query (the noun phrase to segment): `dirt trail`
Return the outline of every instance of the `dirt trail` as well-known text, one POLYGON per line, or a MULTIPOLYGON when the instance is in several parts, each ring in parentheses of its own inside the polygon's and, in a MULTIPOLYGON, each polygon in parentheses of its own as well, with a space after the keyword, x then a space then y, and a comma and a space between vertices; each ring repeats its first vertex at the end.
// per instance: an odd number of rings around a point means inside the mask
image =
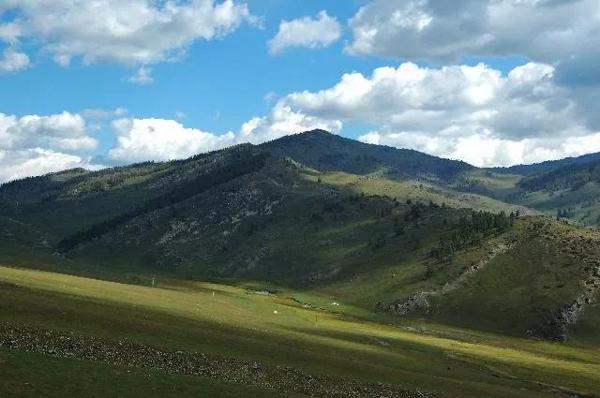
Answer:
POLYGON ((379 383, 370 384, 326 376, 314 376, 295 368, 276 366, 267 366, 261 363, 220 356, 178 351, 174 352, 151 346, 133 343, 125 340, 115 341, 90 337, 75 336, 71 334, 21 327, 0 323, 0 347, 30 352, 40 353, 60 358, 68 358, 100 362, 113 365, 163 371, 176 374, 200 376, 225 382, 246 385, 262 389, 272 390, 283 397, 290 393, 302 394, 309 397, 426 398, 434 398, 433 394, 417 391, 408 391, 396 386, 379 383))

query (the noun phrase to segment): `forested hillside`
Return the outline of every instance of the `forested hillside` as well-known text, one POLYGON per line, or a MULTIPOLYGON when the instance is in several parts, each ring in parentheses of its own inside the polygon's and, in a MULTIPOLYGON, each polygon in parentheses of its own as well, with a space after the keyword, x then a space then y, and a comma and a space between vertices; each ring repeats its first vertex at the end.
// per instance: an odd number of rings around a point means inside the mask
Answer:
MULTIPOLYGON (((0 189, 4 261, 36 259, 52 268, 117 275, 123 272, 165 273, 187 278, 239 278, 334 294, 368 311, 384 310, 405 315, 418 314, 464 325, 471 321, 454 315, 454 310, 444 307, 450 298, 462 302, 469 294, 473 282, 489 272, 506 272, 516 286, 530 290, 530 304, 556 314, 575 300, 589 274, 560 254, 544 250, 532 258, 524 258, 529 270, 551 267, 521 280, 520 270, 505 266, 526 244, 543 238, 550 248, 563 238, 562 233, 547 233, 536 229, 535 211, 523 205, 539 190, 565 196, 597 183, 597 168, 591 163, 558 169, 545 174, 518 178, 475 169, 461 162, 440 159, 415 152, 363 144, 318 130, 257 146, 243 145, 174 162, 141 164, 92 172, 77 169, 6 184, 0 189), (470 180, 473 194, 453 189, 470 180), (564 282, 548 284, 550 274, 564 282)), ((520 335, 569 336, 562 326, 542 326, 551 321, 537 312, 488 324, 487 328, 520 335)), ((581 260, 592 265, 596 254, 582 249, 581 260)), ((555 230, 553 224, 542 223, 546 229, 555 230)), ((574 237, 573 250, 580 250, 574 237)), ((484 311, 478 318, 478 322, 486 318, 484 311)), ((526 305, 518 299, 513 305, 526 305)))

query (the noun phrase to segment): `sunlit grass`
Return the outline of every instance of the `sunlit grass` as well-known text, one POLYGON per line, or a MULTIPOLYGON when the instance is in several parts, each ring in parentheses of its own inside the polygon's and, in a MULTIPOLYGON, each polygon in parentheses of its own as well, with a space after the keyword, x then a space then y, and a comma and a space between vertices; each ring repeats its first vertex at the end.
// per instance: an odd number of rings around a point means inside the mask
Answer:
MULTIPOLYGON (((321 372, 328 371, 378 381, 396 382, 411 387, 428 387, 455 394, 463 388, 465 396, 476 396, 483 391, 488 391, 490 396, 504 396, 510 391, 519 396, 543 396, 543 389, 532 381, 590 393, 600 390, 600 359, 598 350, 491 335, 436 325, 421 325, 419 331, 305 308, 289 300, 286 291, 276 296, 255 294, 242 287, 212 283, 157 280, 155 288, 110 282, 47 272, 4 267, 0 267, 0 282, 26 289, 23 300, 35 300, 49 293, 61 303, 80 302, 82 314, 88 302, 107 310, 84 313, 86 317, 108 318, 115 316, 109 308, 118 308, 119 317, 131 316, 131 320, 123 319, 124 324, 114 328, 115 338, 135 327, 135 317, 143 315, 144 319, 160 319, 165 316, 172 320, 156 326, 166 336, 177 334, 179 340, 156 340, 177 348, 184 344, 193 347, 196 340, 216 351, 237 354, 246 350, 249 356, 263 351, 264 356, 321 372), (252 347, 236 347, 235 339, 252 343, 252 347), (280 347, 281 355, 274 351, 274 347, 280 347), (227 330, 235 330, 229 336, 227 330)), ((22 322, 44 326, 37 314, 11 314, 7 302, 1 313, 22 322)), ((133 338, 146 335, 151 339, 157 338, 152 329, 136 331, 133 338)), ((80 307, 68 304, 55 311, 72 311, 75 318, 80 307)), ((339 311, 352 313, 353 309, 341 302, 339 311)), ((310 294, 305 293, 305 299, 311 299, 310 294)))

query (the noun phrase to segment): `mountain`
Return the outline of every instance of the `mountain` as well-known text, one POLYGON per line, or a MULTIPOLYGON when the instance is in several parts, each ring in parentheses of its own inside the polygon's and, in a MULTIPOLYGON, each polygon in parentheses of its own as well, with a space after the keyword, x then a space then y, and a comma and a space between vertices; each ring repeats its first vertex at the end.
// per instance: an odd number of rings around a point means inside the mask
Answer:
POLYGON ((492 197, 498 200, 523 206, 551 216, 557 216, 585 226, 600 226, 600 185, 598 175, 600 168, 600 160, 593 160, 595 154, 586 157, 567 160, 563 166, 561 162, 553 162, 548 171, 542 171, 529 175, 518 175, 486 170, 475 170, 466 172, 456 179, 452 186, 458 190, 492 197))
MULTIPOLYGON (((534 176, 502 173, 411 151, 365 144, 317 130, 257 145, 245 144, 172 162, 149 162, 97 171, 77 169, 6 183, 0 189, 0 372, 28 381, 33 371, 45 376, 47 367, 61 369, 61 374, 77 374, 83 386, 97 386, 96 373, 112 381, 112 369, 143 367, 135 391, 163 391, 176 384, 181 391, 214 391, 215 396, 273 396, 273 389, 283 396, 503 397, 592 396, 598 388, 600 319, 600 229, 580 227, 582 208, 559 207, 593 201, 590 212, 594 216, 599 195, 597 163, 569 164, 534 176), (146 372, 165 371, 173 380, 156 379, 146 372), (211 379, 190 384, 198 374, 211 379), (560 346, 538 340, 561 341, 560 346)), ((62 391, 63 387, 42 383, 44 391, 62 391)), ((107 386, 94 393, 101 397, 115 386, 107 386)))
POLYGON ((464 162, 438 158, 412 150, 368 144, 338 136, 322 130, 314 130, 302 134, 292 135, 261 145, 266 150, 276 156, 289 157, 306 166, 322 171, 341 171, 354 174, 367 174, 382 170, 393 177, 418 177, 436 180, 449 180, 466 171, 474 169, 474 167, 464 162))
POLYGON ((600 184, 600 158, 599 160, 582 163, 568 165, 559 167, 547 172, 537 174, 533 176, 523 179, 519 184, 520 188, 530 191, 551 190, 555 191, 568 189, 573 191, 579 189, 583 186, 590 183, 595 184, 600 184))
POLYGON ((543 173, 567 166, 581 165, 592 162, 600 161, 600 153, 591 153, 593 154, 588 154, 577 157, 569 157, 564 159, 548 161, 526 165, 518 165, 507 167, 498 167, 488 169, 494 172, 508 174, 512 174, 528 176, 540 173, 543 173))
MULTIPOLYGON (((475 169, 465 163, 436 158, 417 152, 365 144, 317 130, 255 146, 247 144, 182 160, 163 163, 145 163, 93 172, 77 169, 9 183, 0 187, 0 221, 5 261, 24 262, 27 257, 85 273, 98 266, 108 274, 139 270, 196 278, 239 278, 265 281, 290 287, 330 292, 370 311, 377 309, 394 312, 415 297, 426 297, 428 317, 443 311, 445 322, 485 324, 491 329, 523 335, 530 333, 553 337, 567 335, 561 323, 550 333, 541 326, 580 296, 581 284, 589 282, 597 253, 577 246, 577 237, 570 238, 582 261, 573 267, 562 254, 542 250, 527 266, 533 273, 514 286, 517 268, 504 275, 509 259, 537 250, 527 246, 541 238, 539 247, 564 246, 562 230, 571 228, 555 222, 543 221, 546 233, 533 227, 540 222, 527 207, 510 204, 502 195, 491 196, 455 191, 452 184, 467 177, 491 175, 490 182, 501 175, 475 169), (480 315, 469 320, 458 315, 468 306, 455 296, 478 295, 477 291, 468 293, 472 282, 489 271, 507 277, 506 286, 528 287, 529 296, 514 300, 513 307, 502 301, 516 319, 486 324, 483 320, 490 311, 471 309, 480 315), (458 303, 455 309, 444 308, 451 296, 458 303), (520 313, 534 302, 538 311, 520 313), (554 278, 562 282, 548 284, 545 278, 554 278), (552 264, 545 272, 532 271, 552 264), (390 280, 389 275, 404 275, 390 280), (25 255, 21 247, 29 247, 25 255)), ((579 184, 586 178, 595 181, 589 165, 577 165, 542 176, 522 178, 513 185, 520 192, 554 181, 579 184)), ((496 279, 478 282, 480 287, 500 282, 496 279)), ((589 233, 572 229, 573 237, 589 233)))

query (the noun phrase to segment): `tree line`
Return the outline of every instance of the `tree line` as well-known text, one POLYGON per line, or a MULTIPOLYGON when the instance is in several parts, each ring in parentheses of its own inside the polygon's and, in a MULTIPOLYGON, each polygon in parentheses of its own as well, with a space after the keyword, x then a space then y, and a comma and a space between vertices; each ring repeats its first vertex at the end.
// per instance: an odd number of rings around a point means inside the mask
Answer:
POLYGON ((470 246, 480 243, 482 239, 488 236, 501 233, 509 229, 513 224, 519 213, 511 213, 508 215, 503 211, 497 214, 479 211, 480 212, 474 212, 469 216, 461 216, 456 225, 451 229, 455 230, 449 235, 440 238, 439 244, 430 250, 430 257, 440 262, 450 260, 456 252, 470 246))

